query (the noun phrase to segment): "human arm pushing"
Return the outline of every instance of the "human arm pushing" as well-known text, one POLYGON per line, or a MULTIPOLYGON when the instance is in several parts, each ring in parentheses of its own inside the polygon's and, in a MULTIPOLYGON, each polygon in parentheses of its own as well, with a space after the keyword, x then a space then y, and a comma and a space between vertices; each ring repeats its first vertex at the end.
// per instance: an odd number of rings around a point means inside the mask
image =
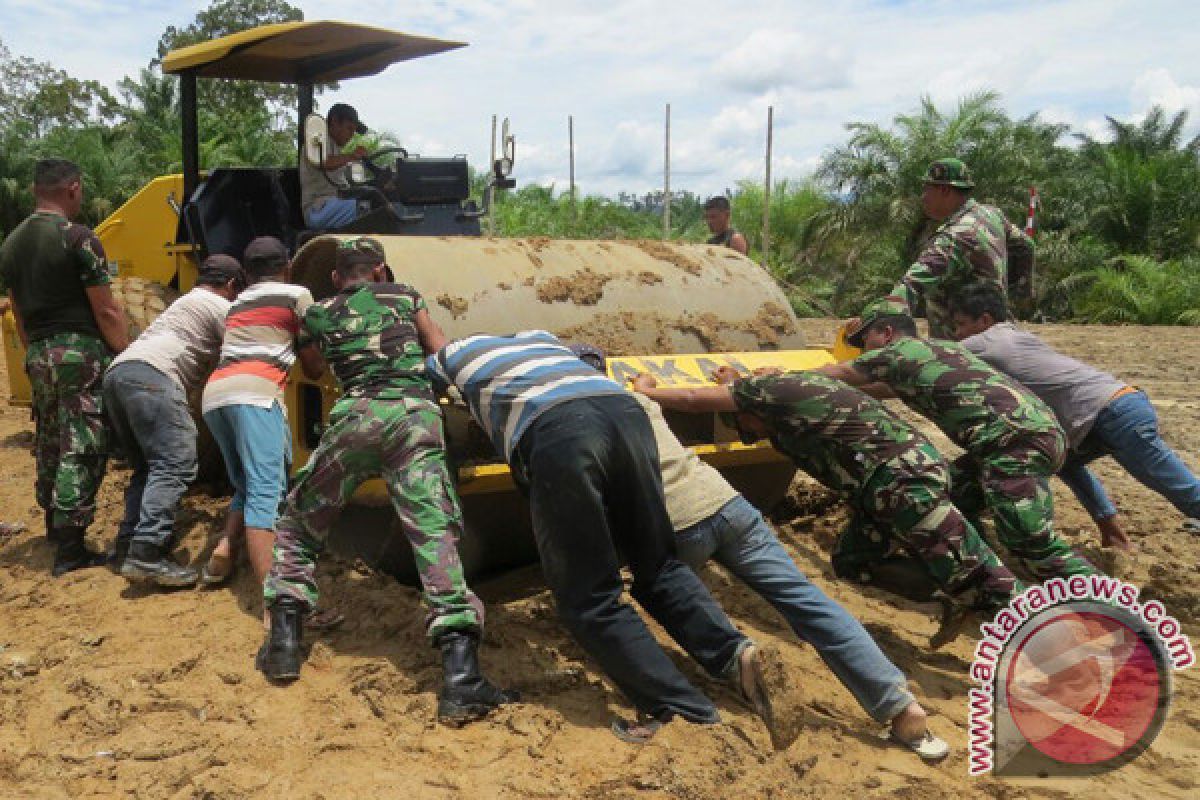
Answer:
POLYGON ((443 348, 449 341, 440 327, 432 318, 426 308, 420 308, 413 317, 419 340, 427 356, 432 355, 443 348))
POLYGON ((658 388, 656 379, 648 373, 641 373, 632 380, 633 389, 654 401, 665 409, 692 413, 737 411, 737 406, 729 389, 726 385, 698 388, 658 388))
POLYGON ((129 344, 128 327, 124 312, 114 296, 108 284, 85 287, 88 301, 103 339, 109 348, 114 354, 122 352, 129 344))

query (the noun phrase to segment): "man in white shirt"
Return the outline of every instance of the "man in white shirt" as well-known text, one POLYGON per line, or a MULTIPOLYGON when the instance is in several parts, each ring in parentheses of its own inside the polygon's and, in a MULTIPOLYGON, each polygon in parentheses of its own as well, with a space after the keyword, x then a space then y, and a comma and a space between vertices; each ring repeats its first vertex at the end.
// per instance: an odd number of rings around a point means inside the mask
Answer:
POLYGON ((214 366, 220 350, 228 308, 245 283, 240 262, 229 255, 212 255, 201 265, 195 288, 174 302, 113 362, 103 378, 104 406, 134 470, 125 493, 125 513, 118 532, 113 565, 130 579, 147 580, 161 586, 187 586, 197 583, 197 570, 174 563, 168 556, 172 543, 175 516, 180 500, 197 473, 197 431, 188 400, 214 366))
POLYGON ((344 103, 337 103, 330 107, 326 117, 328 134, 325 139, 320 163, 311 161, 306 151, 300 155, 299 170, 303 215, 307 227, 324 229, 341 227, 353 221, 357 215, 357 199, 339 196, 339 191, 350 187, 345 173, 348 165, 360 161, 368 153, 361 145, 349 153, 341 152, 353 136, 367 133, 368 129, 359 119, 356 109, 344 103))

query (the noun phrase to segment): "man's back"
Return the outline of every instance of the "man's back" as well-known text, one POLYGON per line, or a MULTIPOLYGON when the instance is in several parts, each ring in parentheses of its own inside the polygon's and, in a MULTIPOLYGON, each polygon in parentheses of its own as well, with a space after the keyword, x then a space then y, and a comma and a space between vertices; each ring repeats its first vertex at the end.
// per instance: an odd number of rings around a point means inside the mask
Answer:
POLYGON ((415 289, 407 285, 391 283, 371 283, 344 289, 333 297, 311 305, 304 317, 305 332, 315 341, 347 397, 368 397, 382 399, 422 398, 434 401, 431 384, 425 369, 425 354, 420 341, 415 321, 416 312, 426 308, 425 301, 415 289))
POLYGON ((1053 412, 1033 394, 974 355, 959 343, 930 339, 907 337, 860 356, 852 364, 861 372, 886 383, 908 404, 936 423, 956 444, 973 453, 1012 433, 1050 431, 1058 428, 1053 412))
POLYGON ((85 289, 110 283, 102 246, 88 227, 71 223, 58 213, 38 211, 22 222, 0 246, 0 288, 12 291, 29 341, 37 341, 57 333, 82 333, 100 338, 100 332, 85 289))
POLYGON ((216 360, 224 333, 225 319, 232 304, 224 297, 206 288, 196 287, 173 303, 120 355, 114 360, 113 365, 131 361, 143 361, 173 379, 186 394, 196 389, 216 360))
POLYGON ((205 413, 221 406, 243 404, 270 408, 276 401, 281 404, 288 373, 296 359, 296 342, 301 320, 312 302, 311 293, 304 286, 269 280, 256 283, 243 291, 232 305, 227 317, 220 359, 205 388, 202 405, 205 413))
POLYGON ((508 460, 519 437, 538 415, 558 404, 572 399, 625 393, 621 386, 578 359, 559 339, 549 332, 535 330, 504 336, 477 335, 454 341, 429 358, 426 363, 434 380, 442 384, 453 384, 460 390, 473 415, 499 452, 508 460))
POLYGON ((987 330, 963 340, 961 344, 992 366, 1017 380, 1049 405, 1066 431, 1071 446, 1077 446, 1089 432, 1097 415, 1125 384, 1109 374, 1057 352, 1035 335, 1006 322, 996 324, 987 330))
POLYGON ((834 490, 858 491, 877 467, 911 451, 926 440, 922 435, 890 411, 880 402, 841 382, 816 373, 799 372, 775 376, 763 376, 739 380, 731 386, 738 409, 762 418, 774 432, 772 442, 782 451, 788 454, 800 468, 834 490))

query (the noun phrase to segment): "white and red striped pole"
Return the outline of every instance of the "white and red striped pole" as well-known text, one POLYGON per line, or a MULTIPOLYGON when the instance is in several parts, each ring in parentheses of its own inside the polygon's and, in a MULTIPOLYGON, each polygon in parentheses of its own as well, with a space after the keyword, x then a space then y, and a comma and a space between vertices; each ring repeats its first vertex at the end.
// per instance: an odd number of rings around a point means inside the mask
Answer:
POLYGON ((1035 210, 1039 203, 1036 187, 1031 186, 1027 220, 1025 228, 1025 233, 1032 237, 1035 232, 1035 210))

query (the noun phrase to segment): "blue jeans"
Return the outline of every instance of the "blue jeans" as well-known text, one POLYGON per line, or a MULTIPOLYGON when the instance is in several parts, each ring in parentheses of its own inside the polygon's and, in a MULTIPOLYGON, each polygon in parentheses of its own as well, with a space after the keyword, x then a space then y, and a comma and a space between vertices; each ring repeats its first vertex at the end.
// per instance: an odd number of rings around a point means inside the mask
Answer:
POLYGON ((325 200, 319 207, 306 209, 304 215, 307 225, 311 228, 325 229, 342 227, 354 221, 358 216, 356 199, 332 197, 325 200))
POLYGON ((1094 519, 1101 520, 1113 516, 1118 512, 1101 484, 1085 466, 1095 459, 1109 454, 1139 482, 1163 496, 1187 517, 1200 517, 1200 481, 1179 457, 1160 437, 1156 412, 1145 393, 1138 392, 1118 397, 1107 405, 1097 416, 1093 427, 1078 449, 1071 451, 1059 475, 1094 519))
POLYGON ((888 722, 915 700, 907 688, 905 676, 882 652, 869 634, 857 620, 806 577, 790 558, 758 510, 740 495, 710 517, 677 533, 677 555, 683 562, 697 570, 711 557, 724 566, 777 609, 800 638, 812 644, 820 656, 874 720, 888 722))
POLYGON ((169 377, 141 360, 118 363, 103 378, 104 407, 133 469, 125 494, 125 512, 118 531, 118 540, 125 543, 133 541, 166 549, 171 547, 175 517, 181 498, 197 473, 197 430, 183 389, 169 377))
POLYGON ((230 481, 235 491, 230 510, 244 512, 244 522, 247 527, 273 530, 286 491, 291 455, 291 436, 280 404, 276 402, 269 408, 241 404, 218 407, 205 413, 204 418, 223 456, 230 481))

